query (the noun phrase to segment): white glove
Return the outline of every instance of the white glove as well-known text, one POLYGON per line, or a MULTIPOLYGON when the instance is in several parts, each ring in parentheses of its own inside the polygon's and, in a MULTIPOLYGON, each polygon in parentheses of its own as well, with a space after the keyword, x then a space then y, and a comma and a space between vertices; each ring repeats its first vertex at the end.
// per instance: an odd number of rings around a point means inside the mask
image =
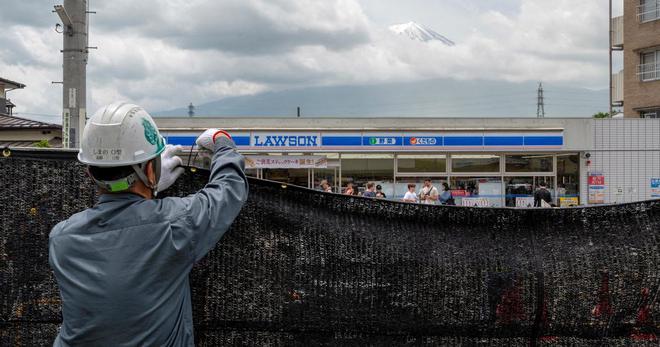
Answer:
POLYGON ((177 152, 182 150, 182 146, 167 145, 161 156, 161 174, 156 191, 161 192, 170 187, 185 170, 182 166, 183 164, 182 159, 174 154, 177 152))
POLYGON ((200 147, 208 150, 213 151, 215 147, 214 144, 213 137, 219 130, 220 129, 213 128, 209 128, 200 135, 196 140, 196 144, 200 147))

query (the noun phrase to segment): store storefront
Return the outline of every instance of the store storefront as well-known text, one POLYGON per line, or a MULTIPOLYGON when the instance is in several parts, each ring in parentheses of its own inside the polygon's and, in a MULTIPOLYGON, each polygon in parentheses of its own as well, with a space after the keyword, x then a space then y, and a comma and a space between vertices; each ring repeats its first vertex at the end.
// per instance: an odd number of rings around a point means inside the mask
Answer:
MULTIPOLYGON (((334 192, 343 193, 350 182, 359 192, 363 192, 368 181, 380 185, 388 199, 401 199, 410 183, 416 184, 416 191, 420 190, 425 179, 430 178, 434 186, 441 190, 442 183, 448 183, 458 205, 475 206, 529 206, 533 204, 533 194, 543 181, 551 192, 556 205, 578 204, 580 200, 581 157, 579 151, 571 151, 565 143, 566 139, 563 129, 534 129, 526 128, 522 131, 484 130, 393 131, 385 132, 366 130, 351 132, 320 127, 312 130, 257 130, 229 129, 238 148, 246 157, 247 173, 253 176, 311 188, 318 188, 322 180, 327 180, 334 192)), ((168 143, 192 145, 197 132, 164 130, 168 143)))

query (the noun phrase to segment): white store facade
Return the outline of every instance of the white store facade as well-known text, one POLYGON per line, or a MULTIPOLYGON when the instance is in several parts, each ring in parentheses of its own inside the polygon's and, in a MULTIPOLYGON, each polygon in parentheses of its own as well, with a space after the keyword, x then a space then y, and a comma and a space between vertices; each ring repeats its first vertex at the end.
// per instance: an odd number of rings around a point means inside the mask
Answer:
MULTIPOLYGON (((198 134, 207 128, 214 127, 228 130, 246 159, 247 173, 252 176, 316 189, 321 180, 328 180, 335 192, 343 192, 350 182, 362 191, 368 181, 380 185, 388 198, 400 199, 410 183, 416 184, 416 191, 421 190, 423 179, 430 178, 438 189, 443 182, 447 182, 458 204, 472 206, 528 206, 535 189, 543 182, 549 187, 556 205, 574 205, 578 204, 632 201, 652 198, 653 189, 644 190, 642 181, 660 176, 660 163, 654 167, 653 156, 660 155, 660 145, 646 139, 647 133, 637 135, 637 141, 651 146, 645 150, 650 159, 648 169, 643 172, 644 177, 624 177, 623 188, 610 186, 608 177, 616 172, 618 163, 611 159, 613 148, 602 145, 611 139, 602 132, 603 124, 608 124, 606 129, 634 127, 631 122, 652 121, 643 125, 635 123, 635 129, 651 129, 647 136, 652 137, 656 127, 660 138, 660 120, 601 120, 566 118, 275 118, 155 118, 157 124, 169 143, 190 146, 198 134), (637 193, 611 195, 613 191, 633 191, 637 193), (600 176, 588 178, 592 172, 600 176), (630 188, 634 180, 636 188, 630 188)), ((641 160, 639 146, 628 147, 641 160)))

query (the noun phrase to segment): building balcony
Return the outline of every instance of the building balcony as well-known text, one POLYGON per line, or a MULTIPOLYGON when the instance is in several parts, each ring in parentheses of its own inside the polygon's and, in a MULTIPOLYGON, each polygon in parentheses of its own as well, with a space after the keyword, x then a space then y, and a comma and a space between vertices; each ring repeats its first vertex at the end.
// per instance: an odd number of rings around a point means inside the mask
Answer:
POLYGON ((612 49, 619 50, 623 49, 624 43, 624 29, 623 16, 619 16, 611 19, 612 40, 611 45, 612 49))
POLYGON ((624 71, 622 70, 612 75, 612 106, 622 106, 624 102, 624 71))
POLYGON ((646 64, 642 64, 638 65, 638 70, 637 75, 640 75, 640 80, 645 82, 650 81, 660 80, 660 63, 648 63, 646 64))
POLYGON ((642 23, 648 22, 660 19, 660 0, 640 0, 640 4, 637 8, 637 17, 639 22, 642 23))

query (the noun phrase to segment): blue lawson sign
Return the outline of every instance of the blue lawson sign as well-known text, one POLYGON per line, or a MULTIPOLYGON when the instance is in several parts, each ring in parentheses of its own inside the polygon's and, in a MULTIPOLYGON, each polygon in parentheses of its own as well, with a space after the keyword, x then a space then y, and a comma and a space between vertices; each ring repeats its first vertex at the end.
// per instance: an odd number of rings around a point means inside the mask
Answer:
MULTIPOLYGON (((258 150, 279 149, 303 149, 307 148, 337 150, 378 150, 378 148, 398 148, 402 150, 411 149, 437 150, 466 149, 484 150, 501 148, 514 149, 562 148, 565 144, 562 131, 541 133, 535 132, 511 134, 485 131, 481 133, 464 134, 450 133, 422 133, 418 135, 413 133, 372 134, 368 132, 345 133, 339 132, 256 132, 240 132, 232 133, 232 137, 239 148, 258 150)), ((193 145, 197 134, 166 134, 167 142, 171 144, 178 144, 186 146, 193 145)))

